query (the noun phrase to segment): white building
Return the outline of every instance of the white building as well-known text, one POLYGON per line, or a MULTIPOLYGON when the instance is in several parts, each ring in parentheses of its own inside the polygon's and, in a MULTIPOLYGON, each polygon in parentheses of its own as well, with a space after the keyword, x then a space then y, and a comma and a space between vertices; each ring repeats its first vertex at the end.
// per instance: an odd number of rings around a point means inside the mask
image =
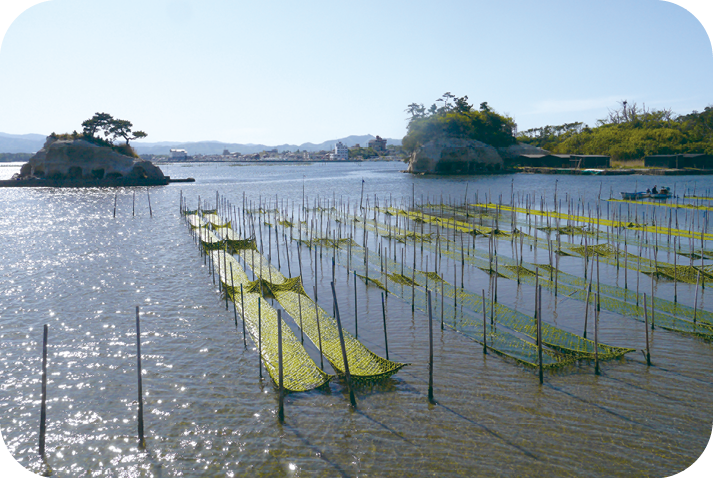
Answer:
POLYGON ((188 155, 187 151, 183 149, 171 149, 170 152, 170 159, 178 161, 187 159, 188 155))
POLYGON ((334 152, 331 156, 332 160, 340 161, 344 161, 348 160, 348 147, 339 141, 335 146, 334 152))

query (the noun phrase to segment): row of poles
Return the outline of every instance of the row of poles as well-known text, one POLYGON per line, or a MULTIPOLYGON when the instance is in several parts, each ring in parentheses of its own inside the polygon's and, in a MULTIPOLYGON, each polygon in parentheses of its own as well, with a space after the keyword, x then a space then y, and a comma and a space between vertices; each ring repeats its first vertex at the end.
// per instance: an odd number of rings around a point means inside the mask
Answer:
MULTIPOLYGON (((46 463, 46 441, 47 419, 47 365, 49 325, 45 324, 43 330, 43 335, 41 381, 41 392, 39 440, 38 452, 42 460, 46 463)), ((142 368, 141 355, 140 309, 137 304, 135 311, 136 325, 137 370, 138 406, 137 423, 138 427, 137 431, 139 448, 145 449, 146 445, 144 430, 143 403, 142 368)))
MULTIPOLYGON (((132 217, 135 216, 136 210, 136 191, 134 188, 132 198, 132 217)), ((113 216, 115 219, 117 212, 117 208, 118 192, 115 192, 113 207, 113 216)), ((153 216, 149 189, 147 186, 147 192, 148 206, 151 219, 153 216)))

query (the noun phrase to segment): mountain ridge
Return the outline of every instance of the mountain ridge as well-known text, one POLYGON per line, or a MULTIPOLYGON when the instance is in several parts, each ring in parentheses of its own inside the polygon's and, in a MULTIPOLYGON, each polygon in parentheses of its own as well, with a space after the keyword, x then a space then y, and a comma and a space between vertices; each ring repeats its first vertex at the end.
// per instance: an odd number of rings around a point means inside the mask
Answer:
MULTIPOLYGON (((168 155, 171 149, 185 149, 189 155, 201 154, 205 155, 222 154, 225 149, 243 154, 251 154, 276 149, 280 152, 285 151, 306 151, 311 152, 334 149, 335 144, 340 141, 350 148, 358 144, 364 147, 368 146, 368 141, 376 137, 367 133, 367 135, 352 135, 317 143, 306 142, 299 145, 292 144, 270 145, 251 143, 230 143, 210 140, 193 142, 168 141, 154 142, 133 142, 132 145, 138 154, 168 155)), ((44 144, 46 136, 38 134, 9 134, 0 132, 0 153, 33 153, 41 149, 44 144)), ((401 139, 385 138, 388 144, 401 145, 401 139)))

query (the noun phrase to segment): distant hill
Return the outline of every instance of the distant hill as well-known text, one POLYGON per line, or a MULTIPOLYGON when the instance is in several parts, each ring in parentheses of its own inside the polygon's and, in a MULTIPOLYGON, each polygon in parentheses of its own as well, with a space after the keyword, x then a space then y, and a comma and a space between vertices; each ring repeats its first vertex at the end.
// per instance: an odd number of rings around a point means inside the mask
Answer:
POLYGON ((41 149, 44 144, 46 139, 46 135, 34 134, 25 134, 19 135, 0 133, 0 153, 33 153, 41 149))
MULTIPOLYGON (((350 147, 356 145, 367 146, 369 140, 374 139, 374 135, 354 135, 346 137, 327 141, 318 144, 310 143, 304 143, 299 145, 289 144, 276 145, 228 143, 216 141, 187 142, 169 141, 151 143, 136 141, 132 143, 138 154, 149 154, 162 155, 169 154, 170 149, 185 149, 189 155, 202 154, 206 155, 215 154, 222 154, 225 149, 243 154, 251 154, 267 150, 277 149, 279 152, 296 150, 313 152, 323 150, 333 150, 336 143, 340 141, 350 147)), ((38 151, 44 144, 46 136, 35 134, 16 135, 0 133, 0 153, 32 153, 38 151)), ((387 144, 401 145, 401 139, 387 139, 387 144)))

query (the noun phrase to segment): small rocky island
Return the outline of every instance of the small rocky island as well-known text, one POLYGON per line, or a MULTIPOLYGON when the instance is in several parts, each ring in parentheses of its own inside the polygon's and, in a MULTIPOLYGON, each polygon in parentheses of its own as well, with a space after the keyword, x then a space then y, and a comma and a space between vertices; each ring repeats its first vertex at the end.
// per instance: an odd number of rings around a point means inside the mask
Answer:
POLYGON ((147 186, 168 184, 170 180, 159 168, 149 161, 139 158, 128 141, 147 136, 143 131, 131 131, 132 125, 130 121, 116 119, 105 113, 98 113, 82 123, 83 133, 59 134, 52 133, 48 136, 43 148, 32 157, 11 180, 0 181, 0 186, 11 187, 25 186, 32 187, 44 186, 55 187, 128 186, 147 186), (123 138, 125 143, 114 144, 119 138, 123 138))
POLYGON ((508 171, 506 167, 510 160, 523 154, 540 154, 546 152, 540 148, 517 142, 514 135, 516 127, 513 119, 506 115, 497 114, 485 101, 477 109, 468 103, 468 96, 458 98, 450 93, 446 93, 427 110, 422 104, 412 103, 406 110, 411 116, 407 129, 407 134, 402 141, 403 148, 410 153, 409 164, 407 172, 423 174, 490 174, 508 171))

